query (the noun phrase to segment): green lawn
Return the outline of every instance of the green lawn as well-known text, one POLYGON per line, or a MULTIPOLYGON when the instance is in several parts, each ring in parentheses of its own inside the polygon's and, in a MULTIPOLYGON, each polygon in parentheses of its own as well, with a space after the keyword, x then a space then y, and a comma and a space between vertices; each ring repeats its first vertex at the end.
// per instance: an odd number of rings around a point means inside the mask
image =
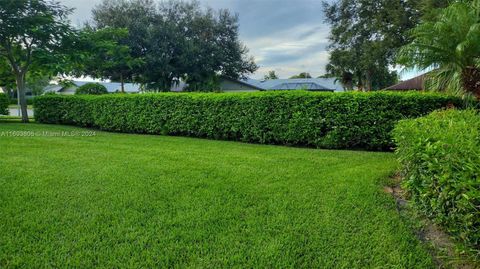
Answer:
POLYGON ((314 268, 430 268, 434 266, 430 255, 397 213, 393 199, 382 191, 382 183, 395 169, 397 164, 392 154, 349 151, 334 151, 259 145, 176 137, 118 134, 99 132, 93 137, 54 137, 50 136, 12 137, 23 134, 16 131, 33 131, 35 135, 54 135, 61 131, 85 131, 74 127, 10 123, 2 122, 0 126, 0 255, 0 267, 108 267, 192 267, 220 268, 225 267, 314 268))

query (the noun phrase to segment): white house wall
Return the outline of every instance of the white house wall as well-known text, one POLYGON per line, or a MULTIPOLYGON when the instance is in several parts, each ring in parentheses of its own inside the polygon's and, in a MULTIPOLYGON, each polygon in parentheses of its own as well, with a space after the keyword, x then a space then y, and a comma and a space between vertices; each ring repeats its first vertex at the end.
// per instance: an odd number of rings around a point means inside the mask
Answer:
POLYGON ((259 90, 253 87, 240 83, 228 80, 222 80, 220 84, 220 87, 223 92, 254 92, 259 91, 259 90))

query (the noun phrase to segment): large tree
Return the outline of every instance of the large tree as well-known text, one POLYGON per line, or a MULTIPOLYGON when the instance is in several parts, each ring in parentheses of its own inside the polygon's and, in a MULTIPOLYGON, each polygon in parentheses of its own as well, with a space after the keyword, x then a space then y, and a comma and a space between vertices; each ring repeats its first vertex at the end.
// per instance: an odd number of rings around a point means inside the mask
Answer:
POLYGON ((459 94, 468 93, 480 98, 480 0, 475 0, 471 1, 463 1, 455 2, 440 12, 433 21, 426 21, 417 26, 412 32, 413 42, 403 47, 398 58, 398 62, 408 68, 414 68, 422 70, 434 69, 428 74, 426 86, 434 90, 445 90, 459 94))
POLYGON ((138 69, 140 73, 134 80, 143 84, 146 89, 163 90, 168 91, 173 83, 184 80, 189 84, 191 90, 203 90, 207 87, 211 87, 220 75, 235 78, 241 77, 256 70, 257 66, 247 54, 248 50, 238 39, 238 18, 225 10, 202 9, 198 2, 163 2, 157 5, 151 0, 105 0, 93 10, 94 26, 98 28, 111 27, 117 28, 121 27, 129 30, 129 35, 126 44, 131 48, 133 57, 141 57, 144 61, 143 67, 138 69))
POLYGON ((29 72, 41 69, 44 70, 53 70, 57 68, 59 63, 65 57, 57 55, 57 52, 63 51, 63 40, 73 32, 66 16, 72 11, 55 1, 39 0, 0 0, 0 57, 6 59, 11 69, 16 81, 16 85, 20 102, 23 122, 28 122, 27 106, 25 94, 26 83, 26 78, 29 72))
POLYGON ((96 78, 108 79, 121 82, 121 92, 125 92, 124 85, 124 81, 133 81, 134 77, 140 73, 138 69, 143 65, 143 58, 132 55, 131 49, 127 44, 128 30, 124 28, 112 28, 108 27, 100 29, 94 29, 87 26, 81 31, 79 39, 84 56, 84 60, 80 62, 75 73, 77 75, 87 75, 96 78))
POLYGON ((412 41, 408 33, 422 18, 427 19, 435 16, 434 8, 444 6, 448 0, 380 0, 376 1, 368 0, 340 0, 332 3, 324 1, 324 10, 327 22, 331 25, 330 44, 330 50, 331 54, 329 63, 326 69, 329 74, 338 78, 348 88, 356 87, 361 90, 381 89, 396 82, 397 74, 392 70, 395 63, 396 55, 400 47, 412 41))

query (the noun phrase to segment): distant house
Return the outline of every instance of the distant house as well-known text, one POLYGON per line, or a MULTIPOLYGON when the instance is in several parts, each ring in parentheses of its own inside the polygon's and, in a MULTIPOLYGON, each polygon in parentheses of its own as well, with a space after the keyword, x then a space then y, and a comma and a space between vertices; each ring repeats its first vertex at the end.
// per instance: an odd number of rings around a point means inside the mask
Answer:
POLYGON ((258 85, 266 90, 297 90, 320 91, 334 92, 337 91, 344 91, 343 86, 333 78, 307 78, 303 79, 279 79, 260 81, 258 85))
MULTIPOLYGON (((333 78, 321 78, 299 79, 275 79, 267 80, 245 79, 234 79, 226 77, 222 77, 220 80, 220 90, 223 92, 252 92, 259 91, 282 90, 297 90, 320 91, 333 92, 344 91, 344 87, 333 78)), ((184 87, 177 87, 171 91, 181 92, 184 87)))
POLYGON ((286 90, 297 90, 320 91, 333 92, 344 91, 344 87, 333 78, 319 78, 297 79, 281 79, 259 80, 252 79, 234 80, 227 78, 223 78, 221 84, 221 88, 224 92, 239 91, 257 91, 286 90))
MULTIPOLYGON (((289 79, 278 79, 266 80, 244 79, 237 80, 225 77, 222 77, 220 81, 220 90, 224 92, 249 92, 260 91, 283 90, 298 90, 319 91, 332 92, 344 91, 342 86, 332 78, 289 79)), ((72 81, 73 85, 66 87, 59 85, 50 85, 44 88, 45 93, 51 92, 66 95, 73 95, 77 88, 89 82, 87 81, 72 81)), ((106 87, 109 93, 117 93, 121 91, 121 84, 116 82, 96 82, 106 87)), ((125 93, 141 93, 141 88, 139 84, 129 83, 124 83, 125 93)), ((183 91, 187 84, 183 82, 173 85, 170 91, 179 92, 183 91)))
POLYGON ((251 82, 253 81, 249 79, 245 80, 238 80, 225 77, 222 77, 220 81, 220 89, 224 92, 248 92, 259 91, 264 90, 264 89, 260 87, 255 85, 256 84, 251 82))
MULTIPOLYGON (((75 94, 76 89, 81 86, 92 82, 86 81, 72 81, 73 85, 65 87, 58 85, 50 85, 44 88, 45 93, 53 92, 59 94, 67 95, 71 95, 75 94)), ((121 91, 121 83, 113 82, 93 82, 98 83, 102 85, 106 88, 109 93, 117 93, 121 91)), ((140 93, 140 85, 132 83, 124 83, 124 88, 126 93, 140 93)))
POLYGON ((426 88, 424 86, 425 78, 427 74, 422 74, 422 75, 403 81, 392 86, 386 88, 385 90, 399 91, 416 90, 422 91, 426 88))

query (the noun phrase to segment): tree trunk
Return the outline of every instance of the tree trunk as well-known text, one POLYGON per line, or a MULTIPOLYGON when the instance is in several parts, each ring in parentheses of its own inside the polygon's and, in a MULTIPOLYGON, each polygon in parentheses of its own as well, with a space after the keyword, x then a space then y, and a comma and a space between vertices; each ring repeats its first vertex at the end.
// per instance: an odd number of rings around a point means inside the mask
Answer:
POLYGON ((463 88, 468 92, 473 94, 476 98, 480 100, 480 69, 479 69, 475 67, 468 67, 462 71, 462 80, 463 88))
POLYGON ((120 76, 121 84, 121 92, 124 93, 125 93, 124 85, 124 81, 122 73, 120 76))
POLYGON ((20 105, 21 111, 22 122, 24 123, 28 123, 29 122, 28 115, 27 105, 25 89, 25 74, 23 73, 18 73, 17 75, 16 73, 17 93, 17 97, 20 105))
POLYGON ((365 81, 365 90, 366 92, 370 92, 372 90, 372 86, 371 77, 372 77, 370 71, 367 71, 365 81))

